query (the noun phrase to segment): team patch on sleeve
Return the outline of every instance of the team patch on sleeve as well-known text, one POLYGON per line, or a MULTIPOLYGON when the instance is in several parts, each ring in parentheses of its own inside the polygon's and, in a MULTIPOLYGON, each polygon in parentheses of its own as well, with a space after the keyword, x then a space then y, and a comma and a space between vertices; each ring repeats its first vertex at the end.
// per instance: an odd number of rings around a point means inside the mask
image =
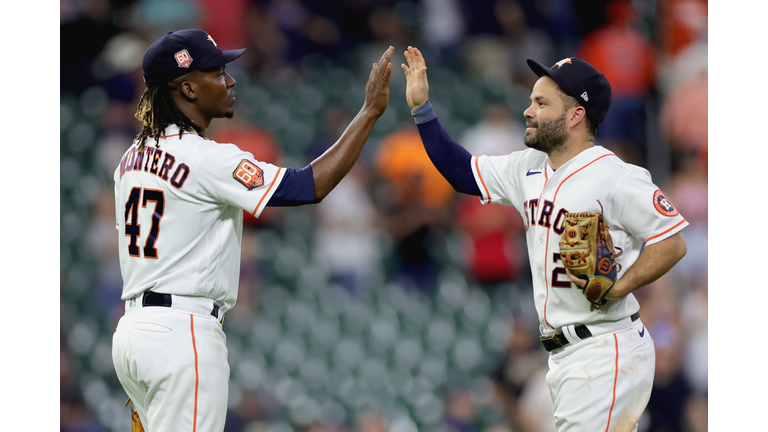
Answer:
POLYGON ((665 216, 671 217, 679 214, 676 208, 669 201, 660 190, 656 190, 653 198, 654 206, 658 212, 665 216))
POLYGON ((247 159, 243 159, 233 173, 233 177, 247 188, 251 190, 264 184, 263 170, 247 159))

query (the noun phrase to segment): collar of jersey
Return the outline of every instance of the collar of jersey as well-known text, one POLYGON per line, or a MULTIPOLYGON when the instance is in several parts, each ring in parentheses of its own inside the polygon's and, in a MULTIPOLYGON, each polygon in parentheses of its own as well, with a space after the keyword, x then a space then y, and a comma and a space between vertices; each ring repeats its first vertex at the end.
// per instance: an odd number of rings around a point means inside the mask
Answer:
POLYGON ((584 162, 593 160, 597 157, 614 153, 609 150, 599 145, 595 145, 586 149, 569 160, 558 168, 559 171, 565 172, 572 168, 570 167, 578 167, 582 166, 584 162))
MULTIPOLYGON (((163 135, 159 138, 165 138, 178 136, 180 132, 179 126, 173 124, 166 126, 163 135)), ((197 135, 196 131, 185 131, 182 135, 197 135)), ((155 138, 152 135, 151 138, 155 138)))

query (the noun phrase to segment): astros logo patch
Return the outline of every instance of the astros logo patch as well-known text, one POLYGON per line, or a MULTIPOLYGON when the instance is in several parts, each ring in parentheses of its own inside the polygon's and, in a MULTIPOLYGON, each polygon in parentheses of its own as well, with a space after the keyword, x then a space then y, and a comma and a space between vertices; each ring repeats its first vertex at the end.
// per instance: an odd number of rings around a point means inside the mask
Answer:
POLYGON ((555 63, 558 67, 558 69, 562 67, 565 64, 572 64, 571 59, 572 58, 565 58, 555 63))
POLYGON ((251 190, 264 184, 263 174, 263 170, 251 162, 246 159, 243 159, 234 172, 233 177, 247 188, 251 190))
POLYGON ((185 48, 174 55, 176 61, 179 67, 184 68, 189 68, 190 65, 193 59, 191 57, 189 53, 185 48))
POLYGON ((677 210, 668 200, 660 190, 656 190, 653 197, 654 205, 657 211, 663 215, 669 217, 676 216, 679 214, 677 210))

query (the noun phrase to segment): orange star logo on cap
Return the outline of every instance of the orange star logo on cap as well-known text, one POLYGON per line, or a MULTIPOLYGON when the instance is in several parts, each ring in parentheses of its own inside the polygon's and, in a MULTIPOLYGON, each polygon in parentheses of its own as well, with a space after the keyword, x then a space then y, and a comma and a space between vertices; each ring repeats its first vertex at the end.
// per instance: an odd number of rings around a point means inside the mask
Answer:
POLYGON ((572 64, 571 59, 572 58, 566 58, 556 62, 556 65, 560 68, 565 64, 572 64))

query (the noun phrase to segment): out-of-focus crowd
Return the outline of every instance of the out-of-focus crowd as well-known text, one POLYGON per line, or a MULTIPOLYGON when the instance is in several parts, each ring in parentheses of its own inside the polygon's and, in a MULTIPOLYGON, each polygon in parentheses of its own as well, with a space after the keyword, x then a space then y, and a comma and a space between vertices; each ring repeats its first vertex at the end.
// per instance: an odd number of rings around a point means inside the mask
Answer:
MULTIPOLYGON (((613 88, 613 104, 596 142, 650 171, 656 182, 691 225, 684 232, 689 254, 663 278, 635 292, 656 345, 656 376, 650 402, 640 424, 640 432, 707 431, 708 348, 707 57, 707 0, 379 0, 61 0, 61 432, 129 431, 129 415, 111 365, 111 333, 123 311, 111 173, 141 127, 133 115, 143 88, 141 58, 150 43, 169 30, 204 28, 222 49, 248 48, 244 56, 227 67, 237 82, 238 104, 235 118, 214 120, 207 136, 215 141, 235 143, 259 160, 300 169, 333 144, 360 107, 368 69, 389 44, 396 47, 395 68, 408 45, 419 46, 429 63, 432 104, 449 132, 473 154, 503 154, 524 149, 523 113, 535 76, 524 63, 530 57, 548 65, 575 54, 605 73, 613 88)), ((355 168, 320 205, 298 208, 268 208, 259 219, 245 218, 239 300, 225 321, 233 373, 227 432, 381 432, 385 431, 536 432, 554 431, 550 397, 544 379, 547 355, 540 347, 521 218, 510 206, 482 206, 477 198, 457 195, 430 163, 404 100, 404 77, 394 70, 389 104, 355 168)))

